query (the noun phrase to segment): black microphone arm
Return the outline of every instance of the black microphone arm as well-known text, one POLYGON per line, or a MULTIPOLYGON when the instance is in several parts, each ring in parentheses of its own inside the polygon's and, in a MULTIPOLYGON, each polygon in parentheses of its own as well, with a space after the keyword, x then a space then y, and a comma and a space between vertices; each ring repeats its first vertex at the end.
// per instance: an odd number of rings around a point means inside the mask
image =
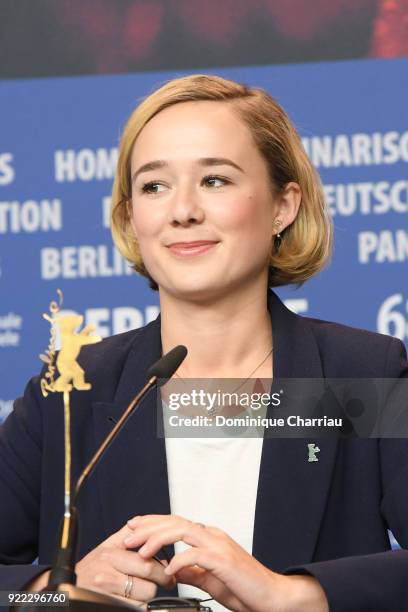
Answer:
POLYGON ((170 379, 187 355, 187 348, 179 344, 150 367, 147 372, 148 381, 139 393, 135 396, 111 431, 99 447, 90 461, 81 474, 76 484, 72 499, 70 516, 65 516, 62 529, 67 529, 66 546, 59 545, 56 561, 49 576, 48 587, 54 589, 62 583, 76 585, 75 565, 78 534, 78 514, 76 505, 79 493, 85 482, 96 467, 110 445, 124 426, 138 405, 152 387, 156 385, 158 379, 170 379))

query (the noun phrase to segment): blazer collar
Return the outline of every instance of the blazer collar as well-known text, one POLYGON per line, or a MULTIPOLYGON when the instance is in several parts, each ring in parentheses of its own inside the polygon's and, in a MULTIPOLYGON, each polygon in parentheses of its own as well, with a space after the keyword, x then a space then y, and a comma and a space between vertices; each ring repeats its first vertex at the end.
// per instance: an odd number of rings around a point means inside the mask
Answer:
MULTIPOLYGON (((307 440, 264 439, 256 505, 253 551, 254 556, 269 567, 279 570, 296 563, 307 562, 312 559, 327 496, 336 450, 336 440, 320 439, 318 443, 320 449, 319 462, 307 463, 307 440)), ((97 469, 106 535, 122 527, 126 520, 137 514, 169 514, 170 510, 165 440, 157 435, 160 416, 156 391, 152 390, 139 406, 97 469)), ((274 351, 274 378, 319 378, 324 375, 317 343, 307 320, 289 311, 272 291, 267 299, 273 325, 274 351)), ((138 333, 126 360, 112 403, 94 402, 95 445, 101 442, 132 398, 145 383, 147 368, 161 356, 160 317, 138 333)))
MULTIPOLYGON (((264 437, 257 496, 253 545, 253 555, 265 565, 279 571, 296 564, 312 561, 325 506, 337 449, 337 439, 273 439, 264 437), (317 443, 320 450, 318 462, 309 463, 307 443, 317 443)), ((324 377, 323 366, 317 342, 308 320, 291 312, 274 293, 270 292, 268 302, 272 320, 274 350, 273 354, 274 388, 280 378, 310 378, 319 379, 324 377)))
POLYGON ((270 291, 268 295, 268 307, 272 321, 274 350, 273 355, 273 369, 275 378, 319 378, 323 376, 322 364, 316 340, 306 319, 290 311, 277 296, 274 292, 270 291))

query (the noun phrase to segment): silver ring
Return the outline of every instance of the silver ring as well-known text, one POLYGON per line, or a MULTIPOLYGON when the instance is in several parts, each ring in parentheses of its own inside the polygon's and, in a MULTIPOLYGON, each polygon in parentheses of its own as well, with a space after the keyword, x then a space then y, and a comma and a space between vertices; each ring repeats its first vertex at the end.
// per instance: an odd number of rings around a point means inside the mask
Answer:
POLYGON ((130 598, 133 587, 133 576, 127 575, 126 576, 126 581, 124 589, 124 597, 126 598, 130 598))

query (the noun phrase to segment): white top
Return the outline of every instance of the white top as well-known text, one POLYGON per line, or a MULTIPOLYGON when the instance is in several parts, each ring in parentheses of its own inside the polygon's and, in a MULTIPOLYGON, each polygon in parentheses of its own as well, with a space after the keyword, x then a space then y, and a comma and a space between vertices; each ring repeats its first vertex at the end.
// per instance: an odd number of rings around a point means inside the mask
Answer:
MULTIPOLYGON (((217 527, 223 530, 252 555, 252 548, 256 500, 263 438, 166 438, 166 449, 171 512, 195 522, 217 527)), ((210 597, 198 588, 187 585, 179 585, 179 597, 196 597, 203 599, 210 597)), ((214 612, 224 611, 228 609, 211 600, 208 604, 214 612)), ((189 547, 180 541, 174 546, 177 553, 189 547)))

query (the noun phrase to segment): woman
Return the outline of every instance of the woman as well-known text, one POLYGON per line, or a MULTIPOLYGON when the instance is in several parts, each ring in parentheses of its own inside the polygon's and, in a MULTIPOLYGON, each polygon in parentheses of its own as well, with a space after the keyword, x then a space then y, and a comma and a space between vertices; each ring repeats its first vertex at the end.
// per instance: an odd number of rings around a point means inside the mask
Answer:
MULTIPOLYGON (((178 343, 187 345, 189 353, 176 375, 180 378, 282 378, 389 377, 408 376, 404 345, 395 339, 296 316, 288 311, 267 286, 305 282, 323 266, 330 254, 331 228, 319 181, 284 110, 264 92, 216 77, 197 75, 172 81, 146 99, 131 116, 123 135, 113 193, 112 232, 121 251, 160 293, 161 318, 143 329, 111 338, 83 351, 82 364, 93 387, 91 394, 80 394, 73 437, 77 442, 77 472, 143 382, 148 366, 178 343)), ((140 407, 81 498, 81 550, 76 569, 79 585, 139 600, 150 598, 158 585, 172 585, 173 576, 181 584, 200 586, 219 602, 212 609, 260 610, 399 610, 408 604, 405 576, 408 563, 407 552, 388 552, 387 526, 404 546, 408 541, 406 480, 408 447, 404 440, 319 440, 319 462, 308 463, 305 440, 240 439, 231 441, 158 439, 154 398, 150 397, 140 407), (162 546, 175 544, 175 554, 166 570, 151 558, 162 546)), ((39 553, 41 566, 9 569, 16 586, 31 578, 33 590, 45 585, 63 500, 54 496, 61 480, 62 458, 55 431, 61 428, 61 416, 40 398, 37 382, 32 382, 5 426, 0 456, 5 466, 4 487, 10 500, 0 516, 1 524, 21 521, 18 532, 3 538, 4 563, 28 563, 39 553)), ((181 594, 189 594, 189 587, 180 586, 181 594)))

